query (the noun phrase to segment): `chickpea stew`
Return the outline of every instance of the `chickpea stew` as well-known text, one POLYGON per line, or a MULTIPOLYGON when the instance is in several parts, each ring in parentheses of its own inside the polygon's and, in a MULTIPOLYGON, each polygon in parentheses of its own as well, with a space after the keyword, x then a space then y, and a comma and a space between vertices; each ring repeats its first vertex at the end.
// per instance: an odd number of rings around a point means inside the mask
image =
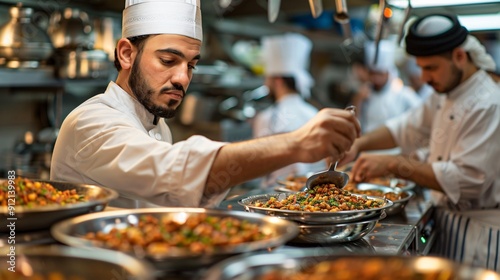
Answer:
POLYGON ((290 210, 312 212, 333 212, 353 210, 359 210, 379 208, 383 206, 383 201, 369 198, 361 196, 353 195, 348 191, 333 187, 327 184, 323 184, 316 186, 310 190, 291 194, 283 200, 279 200, 275 197, 271 197, 268 201, 264 202, 260 201, 256 201, 253 206, 265 208, 270 208, 284 210, 290 210))
POLYGON ((90 240, 98 246, 126 252, 141 250, 151 255, 159 255, 173 253, 180 249, 188 250, 192 254, 210 253, 215 252, 218 247, 227 246, 269 239, 274 237, 274 233, 263 233, 258 224, 253 223, 245 220, 232 217, 221 217, 213 216, 202 213, 188 215, 185 220, 179 220, 170 216, 164 216, 158 217, 148 214, 143 214, 139 216, 139 220, 137 224, 130 224, 124 228, 113 228, 108 232, 99 231, 95 232, 88 232, 83 238, 90 240))
POLYGON ((50 205, 65 205, 88 201, 90 197, 78 193, 76 189, 64 190, 57 190, 51 183, 36 181, 26 178, 16 177, 15 180, 5 180, 0 186, 0 204, 3 208, 14 202, 18 206, 24 206, 28 208, 50 205))

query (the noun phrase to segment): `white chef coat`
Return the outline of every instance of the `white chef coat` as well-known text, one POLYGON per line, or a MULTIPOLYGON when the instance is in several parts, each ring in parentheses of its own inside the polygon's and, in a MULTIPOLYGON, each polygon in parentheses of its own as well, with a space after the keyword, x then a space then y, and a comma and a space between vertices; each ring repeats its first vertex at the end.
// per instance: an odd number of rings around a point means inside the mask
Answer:
MULTIPOLYGON (((317 114, 318 110, 313 106, 305 101, 299 94, 289 94, 268 108, 259 113, 255 118, 253 124, 253 134, 254 138, 262 137, 292 131, 301 127, 317 114)), ((291 175, 305 175, 309 172, 315 172, 324 171, 326 166, 325 160, 314 163, 296 163, 275 171, 262 178, 261 187, 265 188, 275 186, 277 178, 291 175)))
POLYGON ((455 260, 493 269, 500 270, 500 248, 498 239, 500 229, 500 166, 497 162, 500 157, 500 89, 484 70, 480 70, 447 95, 432 94, 423 105, 399 118, 388 121, 387 125, 397 143, 402 147, 403 153, 409 153, 429 143, 429 154, 427 160, 432 166, 433 171, 445 194, 433 192, 434 203, 437 207, 437 221, 439 237, 436 243, 436 252, 455 260))
POLYGON ((412 108, 416 107, 423 102, 411 87, 404 86, 400 78, 390 78, 386 85, 379 91, 372 92, 368 98, 362 103, 360 111, 360 122, 363 133, 369 132, 383 125, 387 120, 400 115, 412 108))
POLYGON ((417 92, 416 92, 418 96, 419 96, 422 101, 425 101, 429 96, 435 92, 432 86, 431 86, 427 84, 423 84, 417 92))
POLYGON ((128 94, 114 82, 110 82, 104 94, 94 96, 72 111, 63 122, 55 146, 51 166, 51 179, 80 183, 96 184, 117 190, 123 196, 141 199, 162 206, 178 206, 191 207, 204 206, 209 207, 217 204, 223 199, 227 192, 215 194, 210 197, 204 197, 205 184, 213 161, 218 151, 225 143, 211 141, 203 136, 194 136, 173 145, 170 130, 162 118, 157 125, 153 124, 154 116, 150 113, 135 99, 128 94))

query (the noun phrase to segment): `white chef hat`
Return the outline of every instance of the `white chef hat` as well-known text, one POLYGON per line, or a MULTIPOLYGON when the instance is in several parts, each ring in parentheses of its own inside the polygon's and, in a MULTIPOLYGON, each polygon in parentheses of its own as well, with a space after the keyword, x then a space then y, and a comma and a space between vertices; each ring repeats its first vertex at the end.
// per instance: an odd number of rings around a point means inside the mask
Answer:
POLYGON ((126 0, 125 4, 125 8, 123 12, 122 33, 122 37, 125 38, 142 35, 159 34, 173 34, 182 35, 202 41, 202 23, 200 5, 200 0, 126 0))
POLYGON ((388 40, 380 40, 378 50, 378 55, 376 63, 375 62, 376 45, 374 41, 364 41, 365 62, 366 66, 371 70, 378 71, 394 73, 396 70, 395 60, 396 52, 396 45, 394 41, 388 40))
POLYGON ((297 33, 287 33, 283 35, 266 36, 262 38, 262 55, 264 66, 264 74, 268 76, 289 76, 294 78, 297 89, 304 98, 310 98, 310 88, 314 85, 314 81, 308 70, 310 59, 310 55, 312 48, 312 42, 306 37, 297 33))

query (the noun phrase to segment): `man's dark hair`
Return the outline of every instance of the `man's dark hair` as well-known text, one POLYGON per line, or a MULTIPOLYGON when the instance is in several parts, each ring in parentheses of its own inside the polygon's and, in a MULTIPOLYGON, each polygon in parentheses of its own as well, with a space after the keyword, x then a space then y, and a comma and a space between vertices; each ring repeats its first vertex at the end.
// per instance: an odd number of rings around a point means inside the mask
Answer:
POLYGON ((298 92, 297 88, 296 87, 296 83, 295 78, 291 77, 281 77, 287 87, 297 92, 298 92))
MULTIPOLYGON (((136 36, 127 38, 138 50, 138 55, 142 53, 143 47, 145 43, 145 41, 152 35, 139 35, 141 36, 136 36)), ((119 71, 117 72, 121 71, 122 68, 120 63, 118 59, 117 53, 117 49, 115 47, 115 58, 114 62, 115 68, 119 71)))

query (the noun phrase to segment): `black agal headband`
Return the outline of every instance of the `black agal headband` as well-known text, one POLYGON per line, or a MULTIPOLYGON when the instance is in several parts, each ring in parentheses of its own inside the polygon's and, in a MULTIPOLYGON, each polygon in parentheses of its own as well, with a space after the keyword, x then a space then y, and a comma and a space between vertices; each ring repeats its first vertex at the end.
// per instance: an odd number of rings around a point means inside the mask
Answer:
MULTIPOLYGON (((406 50, 408 54, 416 56, 428 56, 440 54, 453 49, 461 45, 466 39, 469 33, 467 29, 460 24, 457 17, 453 15, 443 14, 430 14, 419 19, 412 24, 405 39, 406 45, 406 50), (428 35, 424 34, 420 31, 419 26, 424 23, 428 25, 427 28, 432 26, 432 20, 439 17, 443 17, 449 19, 451 22, 451 28, 447 30, 437 34, 428 35)), ((436 29, 439 29, 438 23, 436 23, 436 29)))

